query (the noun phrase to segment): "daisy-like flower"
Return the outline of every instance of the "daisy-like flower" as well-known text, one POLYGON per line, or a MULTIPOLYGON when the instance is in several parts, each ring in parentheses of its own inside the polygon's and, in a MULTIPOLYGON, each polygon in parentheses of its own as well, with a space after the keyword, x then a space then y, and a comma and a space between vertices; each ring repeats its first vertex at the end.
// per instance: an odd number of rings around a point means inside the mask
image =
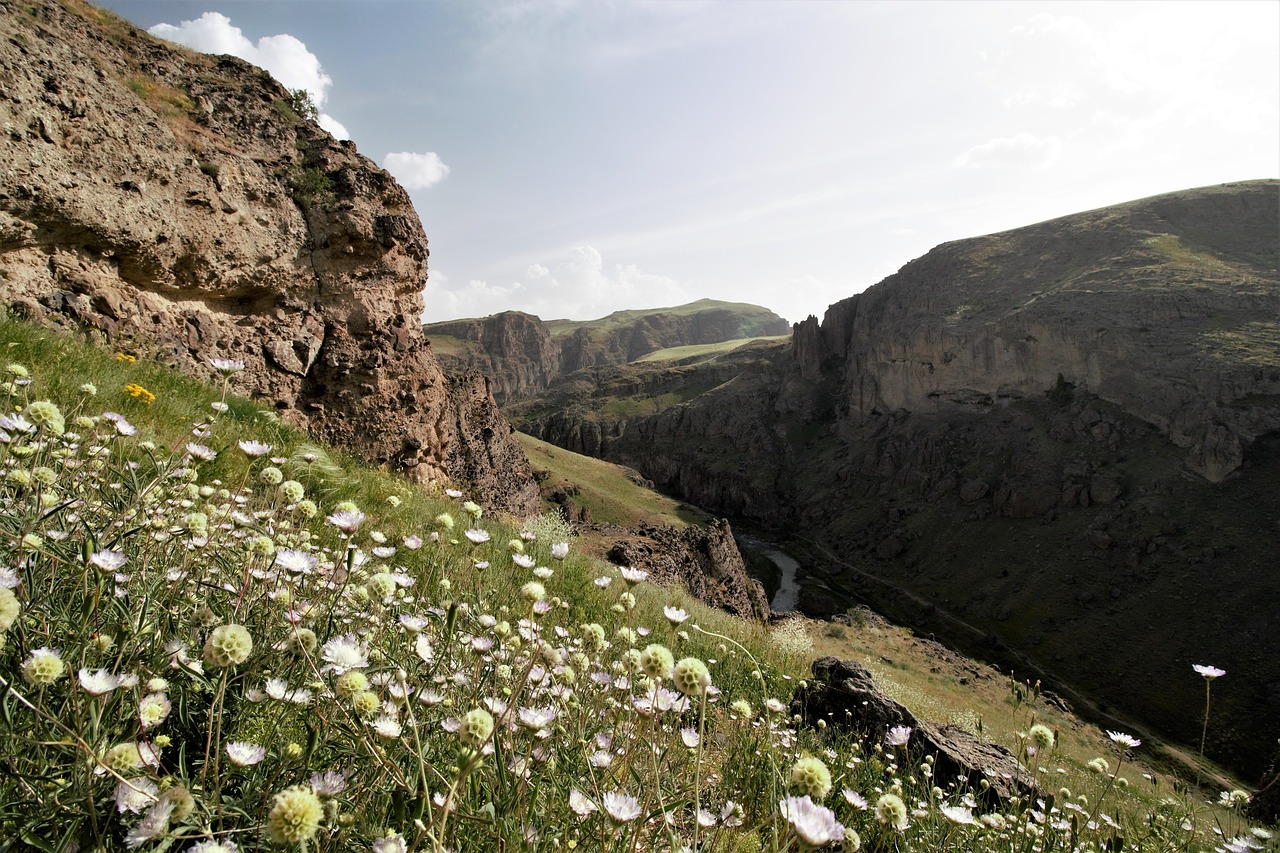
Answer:
POLYGON ((116 572, 127 562, 127 558, 123 552, 104 549, 91 554, 89 558, 89 563, 106 572, 116 572))
POLYGON ((366 518, 365 514, 357 509, 341 509, 326 517, 327 521, 343 532, 349 534, 355 533, 366 518))
POLYGON ((538 567, 533 570, 534 576, 542 580, 548 579, 554 574, 553 570, 547 567, 538 567))
POLYGON ((387 559, 395 555, 397 549, 393 546, 381 545, 373 548, 372 552, 374 556, 383 559, 387 559))
POLYGON ((267 444, 256 440, 243 440, 238 442, 238 446, 245 455, 251 458, 255 458, 264 456, 272 450, 272 445, 267 444))
POLYGON ((903 746, 907 744, 910 738, 912 731, 911 727, 900 725, 892 728, 887 734, 885 740, 886 745, 896 747, 903 746))
POLYGON ((464 534, 468 540, 475 544, 481 544, 490 541, 490 535, 487 530, 471 528, 466 530, 464 534))
POLYGON ((222 376, 227 377, 245 369, 245 363, 240 360, 209 358, 209 365, 222 376))
POLYGON ((186 449, 189 455, 194 458, 203 461, 211 461, 216 458, 217 452, 207 446, 193 442, 186 443, 186 449))
POLYGON ((512 554, 512 560, 516 565, 526 569, 533 568, 536 562, 534 558, 526 554, 512 554))
POLYGON ((846 787, 841 792, 847 803, 856 809, 864 811, 868 809, 869 803, 861 794, 846 787))
POLYGON ((572 811, 580 817, 587 817, 593 812, 598 810, 597 805, 576 788, 570 790, 569 800, 569 804, 572 811))
POLYGON ((615 790, 603 795, 601 805, 612 821, 619 824, 632 821, 641 816, 641 809, 638 799, 615 790))
POLYGON ((380 736, 389 739, 394 739, 399 737, 402 732, 402 726, 394 717, 388 716, 382 716, 375 721, 372 726, 376 733, 380 736))
POLYGON ((689 614, 681 608, 673 606, 665 606, 663 610, 664 615, 669 622, 674 626, 681 624, 688 619, 689 614))
POLYGON ((124 416, 113 412, 103 412, 102 417, 112 422, 118 434, 127 437, 136 435, 138 431, 136 427, 129 423, 124 416))
POLYGON ((162 799, 151 807, 141 821, 128 831, 125 837, 126 848, 134 849, 149 841, 162 835, 168 831, 170 818, 175 808, 175 803, 166 799, 162 799))
POLYGON ((601 576, 594 579, 594 583, 597 587, 602 589, 606 588, 611 584, 613 579, 607 576, 601 576))
POLYGON ((344 792, 347 787, 346 773, 327 769, 326 771, 313 773, 309 781, 314 792, 321 796, 337 796, 344 792))
POLYGON ((359 643, 353 633, 332 638, 325 643, 321 656, 328 663, 320 672, 334 672, 339 675, 354 669, 362 669, 368 666, 367 647, 359 643))
POLYGON ((445 493, 448 497, 453 498, 459 498, 463 496, 463 492, 455 489, 450 488, 446 488, 445 493))
POLYGON ((416 535, 410 535, 403 538, 403 543, 406 549, 413 551, 419 550, 423 544, 422 538, 416 535))
POLYGON ((1208 680, 1213 680, 1226 674, 1226 671, 1210 665, 1204 665, 1196 664, 1191 668, 1196 672, 1208 680))
POLYGON ((620 567, 619 572, 624 581, 631 585, 641 582, 647 579, 649 573, 644 570, 631 567, 620 567))
POLYGON ((697 730, 691 727, 683 727, 680 732, 682 741, 687 748, 694 749, 698 747, 701 740, 697 730))
POLYGON ((556 719, 556 711, 551 705, 539 708, 520 708, 517 713, 518 722, 521 726, 534 731, 544 729, 556 719))
POLYGON ((567 542, 559 542, 553 544, 551 547, 551 554, 554 559, 563 560, 567 557, 569 550, 569 546, 567 542))
MULTIPOLYGON (((95 672, 91 672, 86 668, 81 668, 78 673, 79 682, 85 691, 94 695, 102 695, 127 684, 130 676, 118 676, 110 673, 104 669, 100 669, 95 672)), ((133 683, 137 683, 135 678, 133 683)))
POLYGON ((145 777, 136 777, 119 783, 116 788, 115 799, 118 813, 130 812, 136 814, 159 800, 159 792, 157 786, 145 777))
POLYGON ((1135 748, 1141 745, 1141 741, 1126 733, 1107 730, 1108 737, 1123 748, 1135 748))
POLYGON ((605 750, 597 750, 592 753, 588 760, 592 767, 599 769, 604 769, 609 767, 613 761, 613 754, 605 750))
POLYGON ((232 763, 241 766, 249 766, 254 765, 262 761, 266 755, 265 747, 253 743, 236 741, 227 743, 225 749, 232 763))
POLYGON ((293 549, 278 549, 275 555, 275 567, 295 574, 310 575, 315 571, 319 564, 319 558, 309 552, 293 549))
POLYGON ((835 818, 834 811, 815 803, 808 795, 801 797, 787 797, 778 803, 779 810, 791 825, 793 830, 807 847, 817 848, 845 839, 845 829, 835 818))
POLYGON ((375 840, 372 845, 373 853, 407 853, 408 847, 407 843, 404 837, 397 833, 392 833, 382 838, 375 840))
POLYGON ((157 692, 146 695, 139 701, 139 722, 143 729, 153 728, 161 724, 167 717, 171 710, 171 704, 167 697, 164 693, 157 692))
POLYGON ((948 805, 944 805, 940 809, 944 817, 949 821, 958 825, 975 825, 979 822, 973 816, 971 809, 962 806, 948 805))
POLYGON ((238 846, 233 842, 229 840, 217 841, 210 840, 199 842, 187 849, 186 853, 236 853, 238 846))

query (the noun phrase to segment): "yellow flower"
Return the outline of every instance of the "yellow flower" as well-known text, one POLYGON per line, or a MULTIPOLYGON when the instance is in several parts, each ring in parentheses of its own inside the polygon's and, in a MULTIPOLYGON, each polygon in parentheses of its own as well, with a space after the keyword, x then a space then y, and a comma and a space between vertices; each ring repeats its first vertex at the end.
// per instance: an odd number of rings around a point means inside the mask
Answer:
POLYGON ((137 361, 136 356, 120 352, 115 353, 115 359, 118 361, 128 363, 133 363, 137 361))
POLYGON ((155 395, 144 387, 135 383, 131 383, 124 386, 124 391, 134 398, 138 398, 148 405, 154 402, 156 398, 155 395))

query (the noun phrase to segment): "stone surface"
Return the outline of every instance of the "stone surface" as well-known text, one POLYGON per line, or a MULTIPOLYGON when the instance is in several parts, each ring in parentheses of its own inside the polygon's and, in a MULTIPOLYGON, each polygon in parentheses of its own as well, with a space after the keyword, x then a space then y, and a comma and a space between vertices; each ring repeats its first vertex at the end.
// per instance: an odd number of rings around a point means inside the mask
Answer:
POLYGON ((668 526, 644 526, 619 534, 608 551, 608 559, 615 564, 644 569, 650 573, 649 581, 665 586, 681 587, 699 599, 743 618, 759 622, 768 620, 770 609, 762 584, 749 576, 727 520, 719 520, 706 527, 690 527, 679 529, 668 526))
POLYGON ((0 3, 0 164, 0 298, 18 312, 88 330, 104 342, 208 376, 208 358, 241 359, 247 367, 232 385, 277 409, 282 418, 372 460, 398 467, 417 479, 449 478, 465 484, 488 506, 522 514, 538 507, 529 467, 478 373, 446 378, 420 332, 418 317, 427 268, 427 242, 408 196, 389 174, 291 109, 289 93, 263 71, 235 58, 201 55, 153 38, 112 15, 80 2, 0 3))
POLYGON ((812 725, 824 718, 828 724, 861 732, 869 743, 879 743, 891 728, 908 725, 912 731, 906 748, 914 752, 935 755, 935 778, 951 780, 964 775, 971 791, 979 792, 982 778, 991 783, 987 793, 993 801, 1007 801, 1011 796, 1032 794, 1038 791, 1034 779, 1009 751, 954 726, 938 726, 920 721, 904 706, 883 692, 876 684, 870 671, 856 661, 824 657, 812 663, 813 678, 797 691, 791 706, 791 713, 800 715, 806 724, 812 725))

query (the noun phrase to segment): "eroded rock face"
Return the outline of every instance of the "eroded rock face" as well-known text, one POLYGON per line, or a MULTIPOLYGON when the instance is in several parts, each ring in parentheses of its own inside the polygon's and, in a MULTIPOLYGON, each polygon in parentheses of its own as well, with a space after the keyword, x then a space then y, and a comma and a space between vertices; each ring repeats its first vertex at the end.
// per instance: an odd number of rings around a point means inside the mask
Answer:
POLYGON ((977 737, 965 730, 954 726, 939 726, 919 721, 906 707, 880 690, 869 670, 855 661, 824 656, 812 664, 813 678, 797 691, 790 710, 811 726, 824 719, 827 724, 862 732, 870 742, 880 742, 890 729, 900 726, 911 727, 907 748, 936 756, 934 770, 936 779, 966 778, 969 791, 980 792, 983 778, 991 784, 984 796, 996 801, 1005 801, 1016 795, 1034 794, 1038 789, 1034 778, 1006 749, 977 737))
POLYGON ((469 484, 489 506, 521 513, 535 509, 537 496, 528 466, 478 374, 447 380, 419 331, 420 293, 427 274, 427 241, 407 194, 387 172, 294 112, 288 92, 264 72, 238 59, 197 54, 158 40, 103 11, 78 3, 0 4, 0 126, 0 296, 16 312, 90 330, 113 346, 152 355, 198 375, 207 375, 209 357, 245 361, 235 388, 269 402, 284 419, 375 461, 397 465, 418 479, 449 477, 469 484))
POLYGON ((608 559, 616 564, 643 569, 650 573, 650 581, 661 585, 682 587, 699 599, 743 618, 759 622, 768 619, 770 608, 762 584, 749 576, 727 520, 719 520, 706 527, 691 527, 680 529, 664 526, 644 526, 620 536, 608 552, 608 559))

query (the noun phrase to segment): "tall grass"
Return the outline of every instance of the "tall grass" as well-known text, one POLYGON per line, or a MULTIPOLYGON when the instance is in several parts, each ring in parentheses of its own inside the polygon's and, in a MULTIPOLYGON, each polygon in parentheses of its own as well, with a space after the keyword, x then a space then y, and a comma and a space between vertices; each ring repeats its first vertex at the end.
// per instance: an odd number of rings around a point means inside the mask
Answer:
MULTIPOLYGON (((1093 792, 1051 792, 982 815, 974 790, 933 775, 930 757, 904 753, 879 733, 794 728, 785 703, 808 661, 793 632, 768 633, 579 555, 555 523, 492 518, 458 491, 417 488, 310 442, 233 392, 234 366, 204 385, 146 363, 119 360, 29 326, 3 321, 0 437, 0 850, 369 850, 380 851, 651 850, 778 851, 833 846, 874 850, 1191 850, 1213 839, 1193 803, 1172 799, 1151 812, 1135 809, 1114 777, 1093 792)), ((1235 821, 1225 835, 1263 840, 1235 821)))

